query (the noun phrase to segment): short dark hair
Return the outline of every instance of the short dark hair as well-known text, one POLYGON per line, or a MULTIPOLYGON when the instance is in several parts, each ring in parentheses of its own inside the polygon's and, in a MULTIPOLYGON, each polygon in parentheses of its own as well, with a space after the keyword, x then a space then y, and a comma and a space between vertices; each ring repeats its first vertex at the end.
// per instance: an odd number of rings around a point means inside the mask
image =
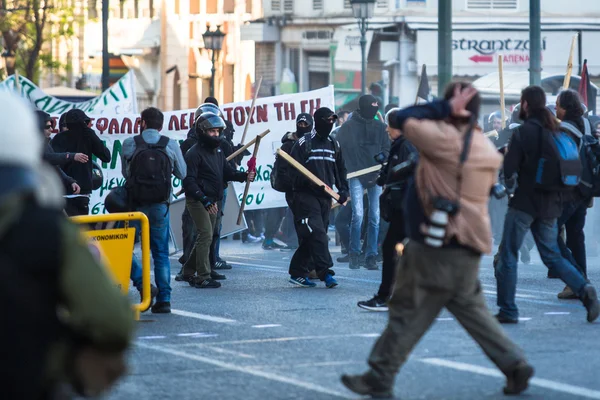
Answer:
POLYGON ((345 110, 341 110, 337 112, 338 118, 345 118, 349 113, 349 111, 345 110))
MULTIPOLYGON (((477 120, 479 118, 479 114, 481 105, 481 97, 478 91, 469 102, 466 106, 465 109, 471 113, 471 117, 469 119, 477 120)), ((446 88, 444 94, 444 100, 449 101, 454 95, 455 87, 459 86, 461 90, 472 87, 471 83, 463 81, 457 81, 455 82, 451 82, 446 88)), ((465 119, 454 119, 457 121, 465 122, 465 119)))
POLYGON ((164 116, 162 112, 157 108, 153 107, 149 107, 142 111, 141 116, 141 120, 145 122, 147 128, 159 130, 162 129, 164 121, 164 116))
POLYGON ((219 104, 216 98, 211 96, 210 96, 205 99, 204 103, 209 103, 213 104, 217 106, 219 106, 219 104))
POLYGON ((550 110, 546 106, 546 95, 543 89, 540 86, 532 85, 523 89, 521 96, 521 103, 526 102, 527 104, 527 108, 526 112, 528 117, 533 117, 539 120, 543 127, 553 132, 558 131, 559 125, 556 119, 550 110))

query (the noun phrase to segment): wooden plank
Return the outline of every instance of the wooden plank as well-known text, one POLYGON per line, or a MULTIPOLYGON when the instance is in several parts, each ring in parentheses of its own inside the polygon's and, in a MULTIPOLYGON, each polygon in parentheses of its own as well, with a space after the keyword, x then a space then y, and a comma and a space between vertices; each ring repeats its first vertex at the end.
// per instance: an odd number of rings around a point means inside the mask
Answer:
POLYGON ((241 143, 244 144, 245 139, 248 129, 250 120, 251 120, 255 107, 255 103, 262 83, 263 77, 261 76, 259 80, 258 85, 255 91, 253 99, 251 105, 250 112, 247 118, 242 138, 241 143))
MULTIPOLYGON (((248 195, 251 182, 250 181, 246 181, 244 192, 241 202, 240 207, 239 213, 238 214, 237 225, 241 225, 241 224, 243 220, 243 213, 245 208, 246 200, 246 199, 248 195)), ((259 148, 262 137, 258 136, 257 135, 256 140, 255 146, 254 148, 252 157, 256 158, 258 153, 259 148)))

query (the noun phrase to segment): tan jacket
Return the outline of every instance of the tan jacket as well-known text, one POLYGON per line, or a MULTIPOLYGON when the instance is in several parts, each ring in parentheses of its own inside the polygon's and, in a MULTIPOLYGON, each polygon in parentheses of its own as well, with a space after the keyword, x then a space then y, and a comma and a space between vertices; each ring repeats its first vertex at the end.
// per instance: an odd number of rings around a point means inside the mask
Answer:
MULTIPOLYGON (((462 187, 460 195, 460 209, 457 215, 450 219, 447 231, 447 238, 455 237, 458 242, 482 253, 490 253, 492 249, 491 227, 488 209, 488 204, 491 188, 497 180, 498 171, 502 163, 502 157, 488 138, 482 135, 481 130, 476 128, 473 135, 470 150, 462 171, 462 187)), ((412 118, 407 120, 404 126, 404 136, 418 149, 420 157, 416 173, 416 184, 426 215, 430 215, 432 211, 431 198, 441 196, 453 201, 457 200, 457 180, 459 168, 459 161, 467 126, 462 127, 460 131, 454 126, 444 121, 417 120, 412 118)))

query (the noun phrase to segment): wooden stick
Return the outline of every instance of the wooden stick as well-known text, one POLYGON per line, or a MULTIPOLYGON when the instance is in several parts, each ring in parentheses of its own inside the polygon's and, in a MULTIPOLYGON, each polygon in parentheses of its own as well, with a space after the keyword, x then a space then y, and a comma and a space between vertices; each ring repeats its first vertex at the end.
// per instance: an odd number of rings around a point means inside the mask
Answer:
POLYGON ((266 135, 271 132, 268 128, 267 130, 262 133, 261 133, 254 138, 249 142, 236 151, 226 158, 227 162, 232 160, 238 156, 255 143, 260 136, 261 140, 266 135))
MULTIPOLYGON (((238 214, 237 225, 241 225, 243 218, 243 214, 246 202, 246 199, 248 195, 251 182, 248 180, 245 185, 244 193, 241 202, 240 209, 238 214)), ((253 157, 255 158, 258 154, 258 152, 260 144, 262 137, 257 136, 255 146, 253 152, 253 157)))
POLYGON ((502 129, 504 129, 506 124, 505 119, 505 100, 503 80, 503 60, 502 55, 499 55, 498 58, 499 79, 500 93, 500 98, 501 116, 502 120, 501 125, 502 129))
POLYGON ((382 167, 381 165, 376 165, 371 167, 360 170, 350 173, 347 174, 347 179, 349 179, 359 177, 370 173, 379 171, 382 167))
POLYGON ((241 144, 244 144, 245 138, 248 130, 249 124, 250 121, 254 112, 256 99, 260 89, 262 83, 263 77, 261 76, 259 80, 258 85, 255 91, 253 99, 251 105, 250 112, 247 118, 243 134, 241 141, 241 144))
POLYGON ((333 189, 328 186, 311 172, 291 156, 284 151, 278 148, 277 154, 287 161, 295 168, 307 178, 319 187, 323 187, 326 193, 336 200, 339 200, 339 196, 333 189))
POLYGON ((564 78, 563 84, 563 88, 565 89, 569 89, 570 81, 572 72, 573 64, 573 59, 574 51, 578 34, 575 34, 572 39, 572 42, 567 67, 567 71, 564 78))

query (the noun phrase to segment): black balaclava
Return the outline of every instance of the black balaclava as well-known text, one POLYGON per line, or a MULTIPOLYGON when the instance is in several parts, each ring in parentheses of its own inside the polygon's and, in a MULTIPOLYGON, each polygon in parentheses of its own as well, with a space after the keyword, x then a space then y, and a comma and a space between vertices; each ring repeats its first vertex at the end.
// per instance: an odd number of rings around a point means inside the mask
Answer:
POLYGON ((296 123, 296 135, 298 138, 302 137, 307 133, 311 132, 313 128, 314 122, 313 123, 313 118, 310 114, 306 113, 302 113, 297 116, 296 123), (308 127, 300 127, 298 124, 301 122, 306 122, 308 125, 308 127))
POLYGON ((377 98, 372 95, 364 95, 359 98, 359 113, 364 119, 369 120, 373 120, 376 115, 379 109, 377 106, 373 106, 372 104, 378 102, 377 98))
POLYGON ((333 128, 335 122, 329 122, 327 119, 332 116, 335 116, 335 113, 328 108, 324 107, 319 109, 314 113, 315 130, 317 134, 322 138, 327 138, 331 132, 333 128))
POLYGON ((223 132, 225 140, 232 142, 235 131, 233 124, 229 120, 225 120, 226 127, 223 132))

